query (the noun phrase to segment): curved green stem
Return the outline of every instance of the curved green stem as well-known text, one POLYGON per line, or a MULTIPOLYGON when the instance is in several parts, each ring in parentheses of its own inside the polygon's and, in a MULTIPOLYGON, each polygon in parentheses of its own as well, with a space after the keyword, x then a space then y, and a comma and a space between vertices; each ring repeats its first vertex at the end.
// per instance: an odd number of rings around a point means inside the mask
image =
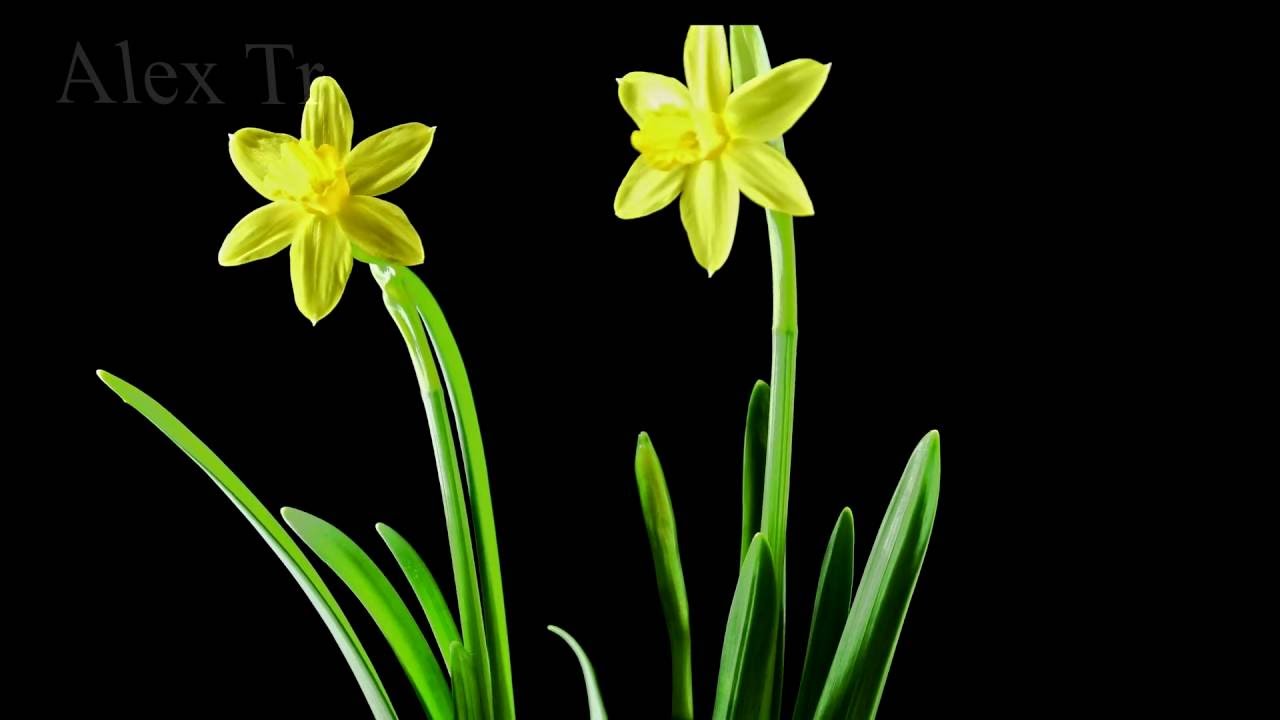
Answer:
POLYGON ((488 706, 490 701, 489 664, 483 612, 466 501, 445 393, 422 320, 418 313, 406 280, 412 273, 403 268, 370 263, 370 268, 382 288, 385 305, 404 338, 418 379, 433 441, 448 533, 464 646, 473 657, 479 670, 480 696, 486 707, 485 717, 489 717, 488 706))
MULTIPOLYGON (((773 550, 778 581, 780 617, 778 626, 777 660, 775 667, 772 718, 778 718, 781 713, 786 607, 786 540, 798 331, 795 255, 792 216, 768 209, 766 215, 768 226, 772 269, 773 303, 772 367, 769 385, 771 393, 768 426, 761 529, 773 550)), ((734 86, 738 87, 758 75, 769 71, 771 67, 759 26, 732 26, 730 36, 731 62, 734 86)), ((782 140, 779 138, 769 143, 785 154, 782 140)))

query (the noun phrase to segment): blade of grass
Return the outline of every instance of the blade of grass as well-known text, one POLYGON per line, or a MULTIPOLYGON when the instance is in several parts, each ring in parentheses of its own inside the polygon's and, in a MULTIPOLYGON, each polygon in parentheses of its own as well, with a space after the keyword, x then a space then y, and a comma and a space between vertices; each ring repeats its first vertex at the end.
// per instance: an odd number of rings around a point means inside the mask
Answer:
POLYGON ((410 290, 410 279, 417 276, 401 267, 371 264, 370 268, 383 290, 384 303, 404 338, 418 379, 434 447, 451 554, 463 645, 473 657, 477 670, 477 695, 484 706, 482 712, 487 717, 492 711, 491 678, 484 612, 473 547, 467 503, 445 394, 423 323, 410 290))
POLYGON ((767 446, 770 393, 768 384, 763 381, 757 381, 750 396, 744 435, 742 513, 742 528, 740 558, 740 566, 744 562, 753 536, 760 530, 767 446))
POLYGON ((452 613, 439 587, 419 554, 397 531, 382 523, 377 523, 376 528, 396 560, 418 599, 430 626, 443 660, 448 663, 450 655, 450 645, 462 641, 452 613))
POLYGON ((846 507, 841 512, 832 533, 824 556, 817 588, 806 654, 801 674, 800 687, 793 713, 794 720, 810 720, 813 716, 838 645, 842 630, 850 610, 854 572, 854 525, 851 510, 846 507))
POLYGON ((641 432, 637 443, 635 469, 642 510, 654 563, 660 598, 668 630, 671 655, 672 719, 677 720, 693 720, 691 645, 687 597, 680 557, 674 514, 661 465, 647 433, 641 432))
POLYGON ((481 704, 477 696, 477 680, 475 676, 474 660, 459 641, 450 645, 447 656, 450 670, 453 680, 453 693, 458 720, 483 720, 481 704))
POLYGON ((134 408, 151 422, 212 479, 269 546, 302 589, 326 625, 340 649, 358 683, 375 718, 379 720, 394 720, 397 716, 372 663, 334 597, 300 547, 266 508, 216 454, 173 415, 148 395, 129 383, 100 369, 98 377, 127 404, 134 408))
POLYGON ((584 679, 587 694, 589 710, 589 720, 608 720, 594 670, 585 652, 581 647, 567 632, 556 626, 548 626, 549 630, 563 639, 570 647, 578 659, 584 679))
POLYGON ((463 459, 474 521, 488 650, 495 714, 498 720, 514 720, 515 716, 510 652, 495 522, 486 461, 475 402, 460 351, 437 301, 417 275, 399 267, 396 272, 404 275, 405 285, 425 324, 429 338, 439 360, 463 451, 463 459))
POLYGON ((754 538, 740 572, 726 628, 720 663, 713 720, 756 720, 766 717, 772 706, 772 693, 779 609, 775 570, 769 545, 763 534, 759 532, 754 538))
POLYGON ((874 717, 893 657, 896 645, 927 549, 937 509, 940 475, 939 435, 933 430, 916 445, 880 527, 861 579, 814 717, 823 720, 865 719, 874 717))
POLYGON ((453 702, 448 685, 416 621, 389 581, 368 555, 336 527, 313 515, 287 506, 281 512, 286 522, 303 541, 347 586, 360 601, 386 638, 432 720, 453 719, 453 702))
MULTIPOLYGON (((778 655, 773 682, 775 688, 771 718, 780 718, 784 675, 786 612, 786 537, 789 496, 798 330, 796 269, 793 220, 791 216, 774 210, 766 210, 772 270, 773 304, 772 364, 769 384, 771 393, 761 527, 774 552, 781 607, 776 651, 778 655)), ((735 88, 770 70, 771 66, 759 25, 735 26, 730 29, 731 69, 735 88)), ((768 143, 786 156, 782 137, 768 143)))

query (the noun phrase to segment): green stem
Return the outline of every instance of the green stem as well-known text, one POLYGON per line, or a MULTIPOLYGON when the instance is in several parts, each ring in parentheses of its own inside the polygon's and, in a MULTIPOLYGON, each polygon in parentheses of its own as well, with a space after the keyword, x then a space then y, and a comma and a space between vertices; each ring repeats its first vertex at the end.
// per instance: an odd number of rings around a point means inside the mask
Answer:
POLYGON ((495 716, 500 720, 515 720, 512 674, 503 588, 487 467, 475 403, 461 353, 439 305, 423 282, 412 272, 399 268, 398 273, 403 275, 407 289, 423 320, 441 367, 459 434, 478 548, 480 577, 495 705, 495 716))
MULTIPOLYGON (((786 535, 790 476, 798 330, 795 255, 792 216, 767 209, 774 303, 770 389, 771 395, 765 468, 762 522, 762 531, 773 549, 778 582, 781 616, 778 624, 777 661, 775 665, 772 718, 780 717, 785 651, 786 586, 786 535)), ((759 26, 732 26, 730 35, 731 63, 734 84, 737 88, 758 75, 769 71, 771 67, 759 26)), ((785 154, 782 138, 769 143, 785 154)))
POLYGON ((370 267, 382 288, 385 305, 405 340, 419 384, 433 442, 449 540, 464 647, 474 656, 479 671, 480 695, 486 706, 485 718, 489 716, 488 705, 490 701, 489 664, 481 598, 476 569, 466 500, 444 390, 421 318, 416 310, 405 279, 413 274, 402 268, 370 263, 370 267))

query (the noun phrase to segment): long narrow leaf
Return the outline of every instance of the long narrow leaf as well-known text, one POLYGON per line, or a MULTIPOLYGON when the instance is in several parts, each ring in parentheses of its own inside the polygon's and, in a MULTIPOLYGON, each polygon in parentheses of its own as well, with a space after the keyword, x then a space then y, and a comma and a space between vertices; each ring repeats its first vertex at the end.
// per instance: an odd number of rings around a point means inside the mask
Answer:
POLYGON ((742 523, 740 563, 744 562, 753 536, 761 530, 761 519, 768 432, 768 420, 770 396, 768 383, 757 381, 753 388, 749 401, 744 439, 742 501, 742 523))
POLYGON ((366 553, 336 527, 317 517, 287 506, 281 511, 285 521, 303 541, 347 586, 360 601, 386 638, 432 720, 448 720, 454 717, 453 701, 449 688, 424 636, 409 610, 389 581, 366 553))
POLYGON ((854 573, 854 525, 851 510, 846 507, 841 512, 832 533, 823 560, 815 600, 807 649, 800 682, 800 687, 793 713, 794 720, 810 720, 813 716, 839 642, 842 629, 849 614, 854 573))
POLYGON ((233 472, 198 438, 181 422, 147 394, 127 382, 99 369, 98 377, 126 403, 134 408, 150 421, 196 463, 218 486, 269 546, 302 589, 325 623, 341 651, 358 683, 375 718, 379 720, 394 720, 397 716, 372 663, 334 597, 320 577, 318 572, 293 539, 265 507, 233 472))
POLYGON ((464 648, 460 642, 455 642, 450 645, 447 656, 450 670, 453 680, 453 693, 458 720, 484 720, 481 702, 477 695, 478 690, 473 658, 464 648))
POLYGON ((477 668, 478 696, 484 705, 483 714, 487 716, 492 712, 491 678, 486 625, 466 496, 444 389, 423 321, 411 292, 411 281, 416 275, 400 267, 371 264, 373 275, 383 289, 384 304, 403 335, 417 376, 434 449, 451 556, 462 639, 477 668))
POLYGON ((691 646, 688 605, 680 557, 674 513, 660 462, 647 433, 642 432, 638 439, 635 460, 635 470, 642 509, 654 564, 660 599, 668 630, 671 655, 672 695, 672 719, 677 720, 692 720, 693 712, 691 646))
POLYGON ((594 670, 585 652, 577 642, 565 631, 555 626, 548 626, 548 629, 559 636, 568 644, 575 654, 579 662, 583 675, 587 694, 589 710, 589 720, 608 720, 594 670))
POLYGON ((396 560, 415 593, 425 614, 444 662, 449 662, 451 644, 462 641, 453 615, 439 587, 420 555, 397 531, 382 523, 377 523, 376 528, 396 560))
POLYGON ((496 720, 515 720, 511 662, 495 520, 486 461, 475 402, 460 351, 439 304, 419 277, 406 269, 398 267, 397 272, 404 275, 404 283, 425 325, 432 345, 438 358, 458 432, 474 523, 486 635, 496 720))
POLYGON ((772 707, 772 686, 780 605, 771 550, 763 534, 754 537, 740 572, 726 628, 721 658, 713 716, 714 720, 756 720, 767 717, 772 707))
POLYGON ((864 720, 874 718, 908 607, 928 546, 938 503, 940 472, 939 435, 932 430, 917 445, 901 478, 879 530, 862 577, 815 715, 819 720, 864 720))

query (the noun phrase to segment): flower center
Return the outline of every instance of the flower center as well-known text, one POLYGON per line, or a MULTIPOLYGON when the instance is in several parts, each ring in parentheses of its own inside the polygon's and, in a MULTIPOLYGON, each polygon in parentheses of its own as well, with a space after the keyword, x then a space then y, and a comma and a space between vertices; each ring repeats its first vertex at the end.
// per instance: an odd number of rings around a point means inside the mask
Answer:
POLYGON ((316 149, 309 140, 303 140, 286 144, 282 147, 280 162, 275 165, 263 181, 273 199, 294 201, 303 204, 310 212, 326 215, 334 215, 344 206, 350 194, 350 190, 343 165, 335 147, 325 144, 316 149))
POLYGON ((632 133, 631 140, 633 146, 651 166, 664 171, 673 169, 678 166, 718 157, 728 139, 722 119, 719 114, 706 111, 682 109, 667 104, 642 116, 639 129, 632 133))

